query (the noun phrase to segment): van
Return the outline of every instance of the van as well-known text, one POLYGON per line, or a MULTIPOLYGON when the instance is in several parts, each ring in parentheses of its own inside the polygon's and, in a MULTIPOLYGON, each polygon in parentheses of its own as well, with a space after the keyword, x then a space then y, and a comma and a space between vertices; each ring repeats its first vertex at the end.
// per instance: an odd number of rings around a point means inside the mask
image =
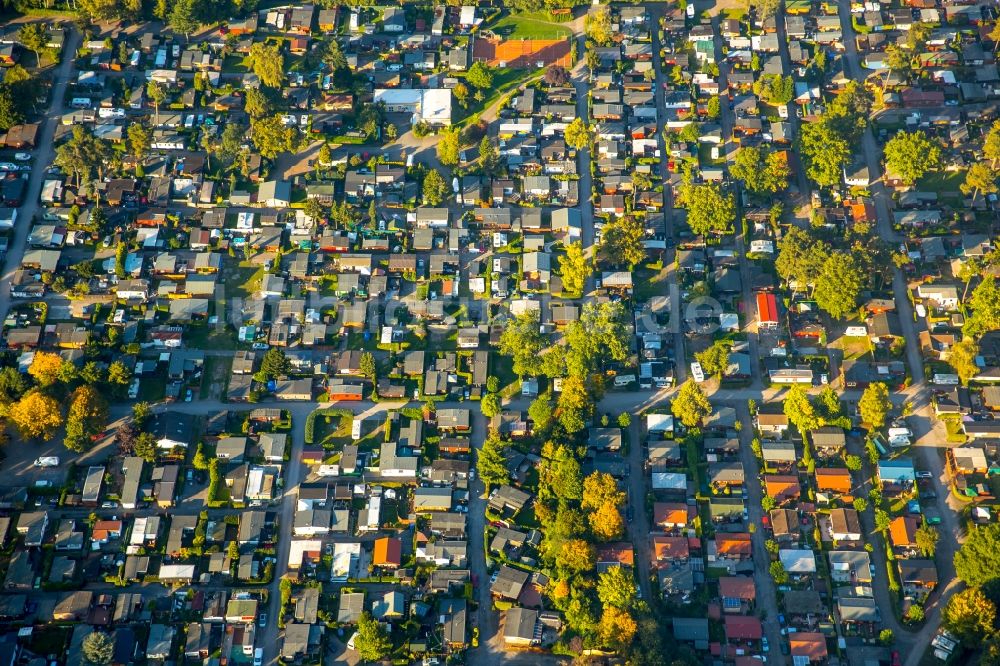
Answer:
POLYGON ((636 378, 634 374, 628 374, 626 375, 617 375, 614 379, 614 386, 619 388, 627 386, 636 382, 636 378))
POLYGON ((121 119, 125 118, 125 110, 121 108, 102 108, 98 110, 99 119, 121 119))
POLYGON ((72 99, 70 104, 72 108, 81 109, 89 108, 91 105, 91 99, 83 97, 78 97, 72 99))

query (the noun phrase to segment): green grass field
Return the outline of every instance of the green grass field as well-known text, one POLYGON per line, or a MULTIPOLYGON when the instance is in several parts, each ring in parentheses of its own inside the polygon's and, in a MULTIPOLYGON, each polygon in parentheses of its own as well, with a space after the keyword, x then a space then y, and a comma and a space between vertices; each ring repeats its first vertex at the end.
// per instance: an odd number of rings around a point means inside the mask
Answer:
POLYGON ((551 23, 523 14, 507 15, 489 27, 496 34, 510 38, 533 39, 555 39, 566 38, 572 36, 572 31, 567 27, 551 23))

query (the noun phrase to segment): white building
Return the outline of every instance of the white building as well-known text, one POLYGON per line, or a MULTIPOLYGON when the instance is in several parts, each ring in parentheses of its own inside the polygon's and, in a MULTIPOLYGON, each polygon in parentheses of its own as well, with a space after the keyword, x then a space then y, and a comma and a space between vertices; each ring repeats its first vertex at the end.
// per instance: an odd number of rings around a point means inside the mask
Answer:
POLYGON ((452 96, 451 89, 375 89, 373 102, 385 104, 386 111, 396 113, 411 113, 413 123, 422 121, 432 126, 450 126, 452 122, 452 96))

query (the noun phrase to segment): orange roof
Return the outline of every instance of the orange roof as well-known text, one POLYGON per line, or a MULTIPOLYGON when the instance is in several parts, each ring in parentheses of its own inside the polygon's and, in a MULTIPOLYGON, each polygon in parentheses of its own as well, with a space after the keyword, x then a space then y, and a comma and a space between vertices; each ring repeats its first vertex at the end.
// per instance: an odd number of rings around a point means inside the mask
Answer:
POLYGON ((689 518, 689 507, 683 503, 678 503, 656 502, 653 509, 654 517, 654 523, 659 526, 684 526, 688 524, 689 518))
POLYGON ((719 578, 719 593, 722 598, 739 599, 751 601, 755 600, 755 586, 753 578, 746 576, 725 576, 719 578))
POLYGON ((715 538, 718 555, 751 555, 751 539, 749 533, 732 533, 730 534, 717 534, 715 538))
POLYGON ((775 295, 770 293, 757 293, 757 299, 758 319, 761 324, 769 323, 774 324, 779 324, 777 304, 775 295))
POLYGON ((617 542, 598 546, 596 550, 596 560, 600 563, 615 563, 626 566, 633 567, 635 562, 634 549, 631 543, 625 542, 617 542))
POLYGON ((374 549, 373 564, 376 566, 400 566, 401 560, 402 543, 399 539, 390 537, 383 537, 375 541, 374 549))
POLYGON ((789 635, 790 652, 792 657, 808 657, 810 661, 824 661, 828 656, 826 640, 822 633, 815 632, 799 632, 789 635))
POLYGON ((781 500, 788 499, 799 496, 801 491, 797 475, 766 475, 764 479, 768 496, 781 500))
POLYGON ((839 492, 850 492, 852 483, 850 473, 846 468, 819 468, 815 470, 815 477, 818 490, 831 490, 839 492))
POLYGON ((891 521, 889 529, 891 541, 894 546, 901 547, 909 547, 915 545, 915 537, 917 526, 917 520, 911 517, 900 516, 891 521))
POLYGON ((673 559, 681 559, 689 557, 689 545, 687 537, 657 536, 652 537, 653 555, 653 561, 656 562, 673 559))
POLYGON ((571 45, 568 39, 547 40, 539 39, 498 39, 476 38, 473 47, 473 59, 477 61, 485 61, 493 67, 502 64, 507 67, 535 67, 539 63, 551 65, 571 66, 571 45))

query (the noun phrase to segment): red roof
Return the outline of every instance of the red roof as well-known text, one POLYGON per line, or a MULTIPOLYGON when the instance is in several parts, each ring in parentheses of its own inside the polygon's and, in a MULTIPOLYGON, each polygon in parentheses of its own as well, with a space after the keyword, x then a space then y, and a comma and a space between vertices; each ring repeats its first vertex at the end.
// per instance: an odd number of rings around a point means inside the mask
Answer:
POLYGON ((755 599, 755 587, 753 578, 745 576, 725 576, 719 578, 719 591, 722 598, 738 599, 751 601, 755 599))
POLYGON ((775 325, 779 324, 777 304, 775 295, 770 293, 757 293, 757 299, 758 319, 761 324, 771 324, 775 325))
POLYGON ((727 616, 725 619, 725 629, 726 635, 729 640, 743 640, 750 641, 759 640, 762 636, 762 626, 760 620, 754 617, 738 616, 727 616))

